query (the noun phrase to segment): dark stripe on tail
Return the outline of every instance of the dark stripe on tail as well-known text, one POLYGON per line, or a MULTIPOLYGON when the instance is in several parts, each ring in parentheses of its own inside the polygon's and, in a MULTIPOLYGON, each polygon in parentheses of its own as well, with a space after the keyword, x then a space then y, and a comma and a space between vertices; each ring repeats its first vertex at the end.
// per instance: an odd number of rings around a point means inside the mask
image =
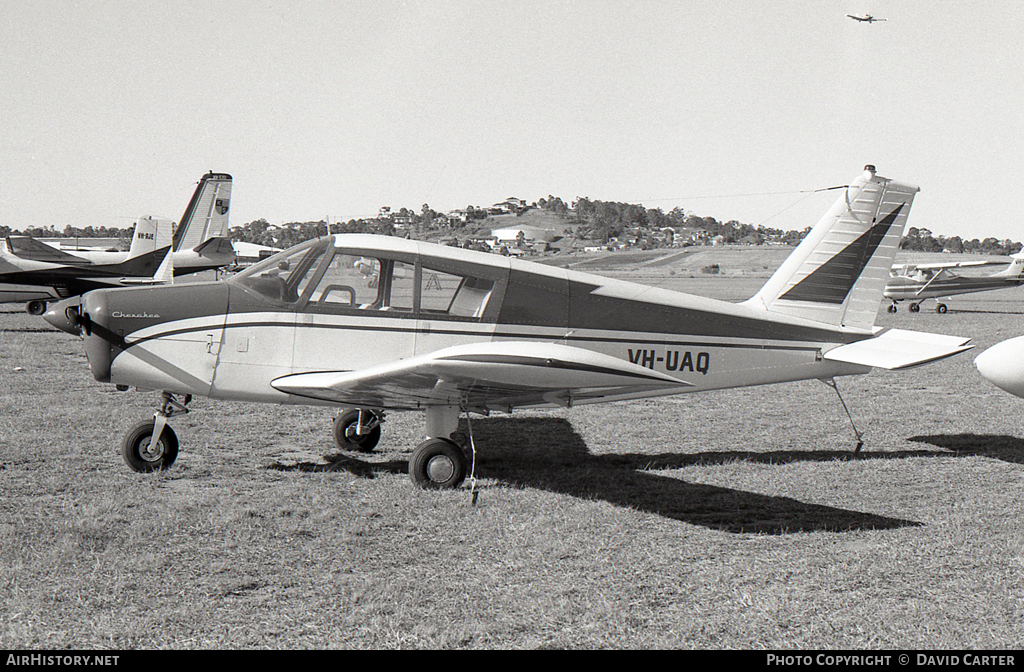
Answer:
POLYGON ((880 222, 875 224, 867 231, 840 252, 816 269, 780 297, 780 299, 836 304, 842 304, 901 211, 905 204, 901 204, 880 222))

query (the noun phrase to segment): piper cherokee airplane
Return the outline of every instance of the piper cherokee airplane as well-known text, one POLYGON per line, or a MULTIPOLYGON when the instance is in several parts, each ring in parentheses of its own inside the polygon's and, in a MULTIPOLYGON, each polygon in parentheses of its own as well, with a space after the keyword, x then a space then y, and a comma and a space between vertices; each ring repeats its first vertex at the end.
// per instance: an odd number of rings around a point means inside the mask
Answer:
POLYGON ((847 14, 846 16, 859 22, 865 22, 869 23, 881 21, 887 21, 887 19, 882 19, 876 18, 869 14, 859 15, 851 14, 847 14))
POLYGON ((412 452, 409 475, 421 487, 456 487, 473 463, 451 437, 463 412, 469 421, 469 450, 475 455, 470 415, 528 407, 558 407, 866 373, 873 367, 902 370, 969 350, 969 339, 874 327, 886 275, 900 240, 917 188, 878 176, 869 165, 753 298, 735 304, 495 255, 405 239, 361 234, 340 234, 309 241, 282 252, 222 282, 94 291, 54 306, 45 316, 52 325, 81 336, 93 375, 98 381, 163 391, 159 411, 127 432, 121 454, 132 469, 143 472, 170 467, 178 452, 178 439, 166 420, 185 411, 193 394, 227 400, 348 407, 335 421, 334 437, 342 447, 369 452, 378 442, 385 410, 423 410, 426 439, 412 452))
POLYGON ((921 303, 928 298, 936 298, 936 311, 941 314, 947 313, 947 306, 938 299, 955 295, 1015 287, 1024 284, 1024 253, 1013 254, 1009 263, 1002 261, 983 261, 894 265, 890 271, 890 277, 885 288, 884 297, 892 302, 887 311, 895 314, 898 301, 910 300, 910 312, 919 312, 921 303), (1006 264, 1006 269, 990 275, 975 277, 955 274, 952 269, 958 269, 1006 264))
POLYGON ((172 238, 172 221, 144 217, 137 221, 130 250, 126 252, 66 252, 26 236, 7 237, 6 245, 0 244, 0 302, 27 302, 26 309, 33 314, 42 314, 46 309, 46 302, 80 294, 93 289, 134 284, 155 274, 169 249, 173 252, 170 263, 174 275, 198 272, 231 264, 236 259, 230 241, 226 236, 232 179, 230 175, 210 172, 201 179, 172 238))

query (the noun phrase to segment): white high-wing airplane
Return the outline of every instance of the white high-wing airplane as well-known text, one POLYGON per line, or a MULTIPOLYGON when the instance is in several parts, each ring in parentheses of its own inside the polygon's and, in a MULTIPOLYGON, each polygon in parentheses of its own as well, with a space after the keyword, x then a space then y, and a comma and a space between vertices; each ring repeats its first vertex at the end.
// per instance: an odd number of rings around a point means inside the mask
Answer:
POLYGON ((226 236, 232 179, 230 175, 210 172, 201 179, 172 238, 173 221, 145 217, 138 219, 129 252, 63 251, 26 236, 12 236, 0 242, 0 302, 27 302, 26 309, 33 314, 45 313, 47 302, 78 295, 93 289, 133 284, 154 277, 169 249, 173 257, 167 262, 176 276, 225 266, 235 261, 235 254, 230 241, 226 236))
POLYGON ((936 298, 936 312, 947 313, 947 306, 938 299, 956 295, 1015 287, 1024 284, 1024 252, 1011 255, 1011 261, 981 261, 894 265, 890 271, 890 276, 884 292, 884 298, 891 301, 888 312, 893 313, 897 312, 896 304, 903 300, 911 300, 909 308, 911 312, 918 312, 923 301, 929 298, 936 298), (1006 265, 1004 270, 989 275, 981 276, 959 275, 953 269, 1006 265))
POLYGON ((881 21, 887 21, 887 19, 882 19, 876 18, 869 14, 858 15, 852 14, 847 14, 846 16, 859 22, 865 22, 869 23, 881 21))
POLYGON ((735 304, 495 255, 398 238, 356 234, 334 235, 292 247, 222 282, 95 291, 55 306, 45 317, 52 325, 82 336, 93 376, 99 381, 164 391, 158 413, 127 432, 121 453, 132 470, 149 471, 170 467, 178 453, 178 440, 166 420, 185 411, 192 394, 227 400, 348 407, 335 422, 335 440, 348 449, 371 451, 379 439, 385 410, 424 410, 426 440, 414 450, 408 466, 413 481, 424 487, 456 487, 472 464, 463 449, 451 440, 460 416, 529 407, 557 407, 865 373, 873 367, 900 369, 928 363, 970 349, 969 339, 874 327, 882 293, 917 188, 878 176, 869 165, 753 298, 735 304))

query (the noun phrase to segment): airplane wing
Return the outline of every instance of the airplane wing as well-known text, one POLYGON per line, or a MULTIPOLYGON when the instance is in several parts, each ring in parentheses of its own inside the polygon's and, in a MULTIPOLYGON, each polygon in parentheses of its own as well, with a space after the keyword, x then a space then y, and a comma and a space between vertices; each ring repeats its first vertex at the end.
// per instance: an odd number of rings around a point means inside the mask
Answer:
POLYGON ((929 270, 939 270, 943 269, 988 266, 1005 266, 1010 262, 995 260, 988 260, 984 261, 956 262, 925 264, 917 264, 913 263, 901 264, 893 264, 892 270, 900 271, 929 270))
POLYGON ((968 338, 896 329, 889 329, 876 337, 837 347, 824 353, 823 359, 894 370, 910 368, 939 360, 973 348, 968 338))
POLYGON ((545 405, 569 406, 574 403, 639 392, 675 388, 681 391, 691 384, 663 373, 604 354, 560 344, 505 341, 468 344, 441 349, 432 353, 361 370, 316 372, 288 375, 272 381, 272 386, 280 391, 305 397, 364 407, 413 409, 436 405, 458 405, 473 409, 507 410, 513 407, 545 405))
POLYGON ((12 254, 20 258, 33 261, 70 265, 91 265, 90 261, 81 257, 66 253, 52 246, 41 242, 29 236, 8 236, 7 242, 12 254))

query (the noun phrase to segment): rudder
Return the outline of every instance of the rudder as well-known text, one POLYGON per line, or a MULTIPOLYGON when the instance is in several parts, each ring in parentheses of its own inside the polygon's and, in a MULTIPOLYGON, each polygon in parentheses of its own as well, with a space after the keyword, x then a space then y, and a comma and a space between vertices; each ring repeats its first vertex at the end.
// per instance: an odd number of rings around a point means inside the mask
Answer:
POLYGON ((171 246, 171 231, 173 224, 170 220, 162 220, 150 217, 140 217, 136 222, 129 250, 128 259, 133 259, 146 254, 154 252, 161 248, 171 246))
POLYGON ((231 175, 210 172, 202 177, 182 217, 173 239, 173 251, 191 250, 209 239, 227 235, 232 181, 231 175))
POLYGON ((892 263, 899 245, 917 187, 896 182, 876 175, 874 166, 868 165, 863 173, 846 188, 843 194, 756 295, 743 304, 766 311, 856 330, 870 330, 874 324, 892 263))

